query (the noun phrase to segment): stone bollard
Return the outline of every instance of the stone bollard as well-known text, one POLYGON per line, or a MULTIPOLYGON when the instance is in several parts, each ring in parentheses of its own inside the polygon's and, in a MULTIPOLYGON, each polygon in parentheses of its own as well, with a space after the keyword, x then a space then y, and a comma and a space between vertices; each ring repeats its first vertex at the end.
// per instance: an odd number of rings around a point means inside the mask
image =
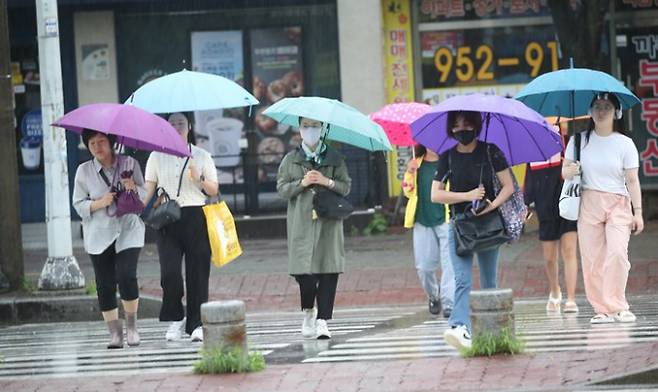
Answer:
POLYGON ((247 340, 245 320, 245 305, 243 301, 235 300, 229 300, 227 301, 216 301, 205 303, 201 305, 201 321, 202 319, 204 337, 203 341, 204 349, 222 348, 229 351, 235 348, 240 348, 245 356, 248 354, 247 349, 247 340))
POLYGON ((511 336, 515 336, 515 325, 513 307, 513 300, 512 289, 486 289, 484 290, 472 291, 470 295, 471 333, 473 337, 490 333, 495 336, 500 334, 502 329, 508 328, 511 336))

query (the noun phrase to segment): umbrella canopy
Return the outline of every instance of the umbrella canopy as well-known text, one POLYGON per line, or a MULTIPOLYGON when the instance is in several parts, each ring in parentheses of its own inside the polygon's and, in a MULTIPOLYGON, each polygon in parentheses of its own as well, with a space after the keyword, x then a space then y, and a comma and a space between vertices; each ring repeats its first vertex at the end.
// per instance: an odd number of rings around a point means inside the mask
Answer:
POLYGON ((359 147, 371 151, 383 150, 388 151, 392 150, 391 144, 382 128, 359 111, 337 100, 320 97, 299 97, 295 98, 284 98, 274 104, 262 113, 281 123, 297 127, 300 117, 308 118, 323 122, 327 125, 326 138, 359 147))
POLYGON ((606 73, 594 70, 577 68, 572 68, 546 73, 536 78, 524 87, 515 97, 517 99, 536 111, 545 116, 577 117, 587 114, 593 97, 599 92, 610 92, 615 94, 620 102, 622 109, 628 109, 641 101, 617 79, 606 73))
POLYGON ((387 105, 375 112, 370 114, 369 117, 383 128, 391 144, 399 146, 412 146, 417 143, 412 139, 412 134, 410 124, 429 110, 431 106, 426 104, 413 102, 397 103, 387 105))
POLYGON ((494 95, 477 94, 457 96, 445 100, 432 108, 424 115, 412 123, 413 136, 414 140, 440 154, 455 146, 458 142, 447 135, 447 114, 452 111, 474 111, 481 112, 483 116, 483 128, 479 136, 479 140, 493 143, 503 151, 510 165, 536 161, 548 160, 554 154, 561 151, 562 147, 560 135, 554 131, 542 116, 518 101, 494 95))
POLYGON ((129 147, 147 151, 157 151, 178 156, 189 156, 188 147, 176 130, 166 121, 158 116, 147 112, 134 106, 128 105, 108 103, 99 103, 82 106, 68 113, 56 121, 53 125, 81 134, 84 129, 90 129, 117 136, 117 142, 129 147))
POLYGON ((233 81, 218 75, 192 71, 183 70, 178 72, 157 78, 145 84, 134 92, 125 102, 136 106, 152 113, 167 113, 208 110, 249 106, 259 104, 258 100, 245 89, 233 81))

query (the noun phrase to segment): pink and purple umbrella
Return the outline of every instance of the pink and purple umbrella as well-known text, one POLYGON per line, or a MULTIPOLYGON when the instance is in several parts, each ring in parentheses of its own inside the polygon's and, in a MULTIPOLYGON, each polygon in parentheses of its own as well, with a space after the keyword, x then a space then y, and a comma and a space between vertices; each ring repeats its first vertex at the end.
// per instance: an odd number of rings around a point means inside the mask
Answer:
POLYGON ((108 103, 96 103, 82 106, 68 113, 56 121, 53 125, 81 134, 84 129, 90 129, 117 136, 117 142, 131 148, 148 151, 157 151, 178 156, 189 156, 188 147, 176 130, 166 121, 162 118, 131 105, 108 103))
POLYGON ((412 146, 417 143, 412 139, 411 123, 427 112, 431 107, 430 105, 413 102, 401 103, 390 104, 385 106, 379 110, 369 115, 372 120, 382 126, 391 144, 399 146, 412 146))
POLYGON ((502 150, 511 166, 523 163, 547 160, 552 156, 562 150, 561 137, 551 127, 542 116, 519 101, 494 95, 479 94, 474 94, 452 97, 441 102, 411 124, 414 140, 440 154, 455 146, 458 142, 447 135, 447 114, 452 111, 471 111, 482 112, 483 126, 478 139, 494 144, 502 150))

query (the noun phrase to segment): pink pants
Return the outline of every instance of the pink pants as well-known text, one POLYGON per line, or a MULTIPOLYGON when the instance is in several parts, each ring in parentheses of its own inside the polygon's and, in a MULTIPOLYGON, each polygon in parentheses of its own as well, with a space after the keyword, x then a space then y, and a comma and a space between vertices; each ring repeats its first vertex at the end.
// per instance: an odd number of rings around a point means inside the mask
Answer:
POLYGON ((585 290, 587 298, 596 313, 603 313, 610 314, 629 309, 625 294, 630 264, 628 257, 628 244, 631 232, 632 218, 630 198, 626 196, 591 190, 586 190, 582 192, 578 224, 578 235, 585 290))

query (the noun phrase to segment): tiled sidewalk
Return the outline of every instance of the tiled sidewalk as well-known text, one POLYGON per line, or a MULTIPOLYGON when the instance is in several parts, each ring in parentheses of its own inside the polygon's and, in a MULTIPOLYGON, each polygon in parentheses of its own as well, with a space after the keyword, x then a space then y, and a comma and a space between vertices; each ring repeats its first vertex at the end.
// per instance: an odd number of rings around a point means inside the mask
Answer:
MULTIPOLYGON (((298 392, 315 391, 436 391, 440 390, 481 391, 515 390, 522 391, 569 391, 586 388, 590 384, 621 376, 644 369, 656 369, 658 365, 658 343, 613 350, 592 352, 562 352, 531 355, 501 356, 490 358, 464 359, 458 357, 348 363, 319 364, 271 365, 259 373, 216 376, 197 376, 189 374, 155 374, 132 376, 120 379, 111 376, 89 378, 6 381, 0 382, 0 389, 6 392, 29 391, 104 391, 127 392, 222 391, 290 391, 298 392)), ((648 390, 656 386, 647 385, 648 390)))

